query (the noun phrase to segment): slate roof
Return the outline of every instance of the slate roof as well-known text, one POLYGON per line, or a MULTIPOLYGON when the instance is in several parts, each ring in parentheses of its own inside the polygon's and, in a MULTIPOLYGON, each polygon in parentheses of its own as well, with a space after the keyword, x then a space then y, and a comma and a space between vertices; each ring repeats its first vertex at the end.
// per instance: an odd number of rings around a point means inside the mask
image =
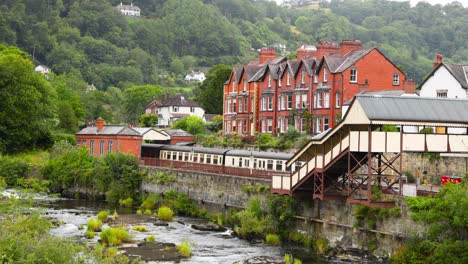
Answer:
MULTIPOLYGON (((362 91, 355 95, 359 95, 378 96, 401 96, 405 94, 405 91, 403 90, 382 90, 378 91, 362 91)), ((354 98, 354 97, 344 103, 342 104, 345 105, 350 105, 354 98)), ((413 96, 413 94, 408 94, 408 96, 413 96)), ((417 95, 415 94, 414 94, 415 96, 417 95)))
POLYGON ((191 100, 180 94, 176 94, 176 95, 165 99, 161 104, 162 107, 176 106, 189 107, 200 107, 198 104, 191 100))
POLYGON ((145 106, 145 109, 155 106, 159 106, 157 107, 161 106, 161 104, 155 97, 149 104, 145 106))
POLYGON ((269 152, 252 151, 246 150, 229 150, 226 154, 226 156, 237 156, 248 157, 253 156, 257 158, 274 159, 282 159, 286 160, 290 159, 293 155, 292 153, 269 152))
POLYGON ((172 129, 168 130, 164 130, 165 133, 172 137, 193 137, 193 135, 181 129, 172 129))
POLYGON ((376 48, 365 48, 363 49, 356 50, 348 53, 344 56, 342 57, 338 54, 333 54, 326 56, 325 55, 320 63, 319 67, 317 67, 317 71, 320 68, 324 61, 326 62, 328 66, 331 73, 335 73, 342 72, 347 69, 353 65, 368 54, 373 50, 376 48))
POLYGON ((423 97, 377 96, 357 95, 355 99, 362 107, 365 113, 370 120, 384 120, 407 121, 429 122, 448 123, 459 123, 468 124, 468 100, 456 99, 447 99, 423 97))
POLYGON ((127 126, 105 125, 101 131, 98 131, 96 126, 88 127, 87 127, 76 133, 76 135, 119 135, 138 136, 142 136, 139 132, 134 129, 127 126))

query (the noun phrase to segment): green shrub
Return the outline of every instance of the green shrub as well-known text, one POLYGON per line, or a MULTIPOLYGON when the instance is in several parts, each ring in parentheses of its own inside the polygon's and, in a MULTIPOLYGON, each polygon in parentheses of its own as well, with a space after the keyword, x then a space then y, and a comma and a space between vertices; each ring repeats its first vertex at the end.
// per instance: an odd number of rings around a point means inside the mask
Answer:
POLYGON ((101 211, 97 214, 97 218, 102 221, 104 222, 108 220, 109 215, 109 211, 101 211))
POLYGON ((259 219, 253 212, 246 210, 239 212, 236 215, 240 225, 235 227, 235 232, 241 237, 248 240, 252 239, 256 237, 263 237, 264 232, 266 227, 265 228, 265 223, 264 219, 259 219))
POLYGON ((270 245, 279 246, 281 243, 280 237, 278 235, 274 234, 267 234, 266 237, 266 243, 270 245))
POLYGON ((149 209, 146 209, 144 212, 145 215, 151 215, 152 213, 153 212, 149 209))
POLYGON ((49 191, 48 186, 50 182, 46 180, 41 180, 37 178, 26 178, 28 179, 22 178, 18 178, 17 181, 16 187, 33 190, 33 191, 41 193, 49 193, 49 191))
POLYGON ((263 214, 259 198, 257 197, 251 197, 248 201, 247 205, 246 210, 252 212, 256 217, 260 217, 263 214))
POLYGON ((162 200, 159 194, 157 193, 153 193, 149 195, 148 195, 141 205, 141 207, 145 208, 146 209, 154 209, 156 205, 157 204, 162 200))
POLYGON ((133 226, 133 227, 132 229, 136 231, 142 232, 146 232, 147 230, 146 226, 133 226))
POLYGON ((173 219, 173 211, 168 207, 163 206, 158 209, 158 217, 160 220, 167 221, 172 221, 173 219))
POLYGON ((182 256, 186 257, 190 257, 191 255, 191 251, 189 242, 185 241, 176 247, 182 256))
POLYGON ((130 240, 130 236, 128 232, 128 231, 123 228, 107 228, 100 233, 100 237, 103 243, 109 246, 118 246, 122 244, 124 242, 129 242, 130 240))
POLYGON ((302 264, 302 261, 298 259, 295 259, 292 254, 285 254, 284 259, 284 263, 287 264, 302 264))
POLYGON ((97 219, 90 219, 87 224, 87 226, 88 230, 95 231, 99 230, 102 226, 102 221, 97 219))
POLYGON ((174 175, 165 173, 166 172, 158 172, 156 176, 156 182, 157 184, 164 185, 176 182, 176 179, 174 175))
POLYGON ((76 138, 74 134, 59 133, 55 133, 54 135, 53 133, 53 141, 56 142, 64 141, 72 145, 76 145, 76 138))
POLYGON ((318 253, 323 255, 324 254, 328 253, 329 249, 330 249, 329 244, 327 240, 323 238, 320 238, 316 240, 316 246, 318 253))
POLYGON ((91 230, 87 230, 85 234, 86 238, 89 239, 93 239, 95 236, 95 232, 91 230))
POLYGON ((137 215, 142 215, 143 213, 141 209, 138 209, 136 212, 137 215))
POLYGON ((31 166, 28 162, 21 158, 17 157, 5 156, 1 156, 0 161, 0 175, 4 178, 6 183, 9 187, 13 187, 17 186, 18 180, 21 179, 26 178, 31 171, 31 166))
POLYGON ((129 197, 125 199, 120 199, 119 202, 120 205, 124 207, 131 207, 133 204, 133 199, 129 197))
POLYGON ((156 240, 154 235, 150 235, 146 237, 145 240, 147 242, 155 242, 156 240))

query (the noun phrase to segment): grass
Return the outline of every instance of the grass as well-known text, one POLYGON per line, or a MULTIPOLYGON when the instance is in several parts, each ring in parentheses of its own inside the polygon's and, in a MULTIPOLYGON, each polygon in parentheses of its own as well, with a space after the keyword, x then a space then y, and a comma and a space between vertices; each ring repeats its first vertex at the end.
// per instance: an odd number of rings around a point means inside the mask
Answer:
POLYGON ((266 237, 266 243, 270 245, 279 246, 281 243, 280 237, 278 235, 274 234, 267 234, 266 237))
POLYGON ((146 237, 145 240, 147 242, 155 242, 156 240, 154 235, 150 235, 146 237))
POLYGON ((109 246, 118 246, 122 244, 124 242, 129 242, 130 240, 130 236, 128 232, 128 231, 123 228, 107 228, 100 233, 100 237, 103 243, 109 246))
POLYGON ((90 219, 87 224, 87 226, 88 230, 95 231, 96 231, 102 227, 102 221, 97 219, 90 219))
POLYGON ((123 199, 119 200, 119 204, 124 207, 131 207, 133 203, 133 199, 131 198, 126 198, 128 199, 123 199))
POLYGON ((172 210, 168 207, 163 206, 158 209, 158 217, 160 220, 167 221, 171 221, 173 220, 173 216, 174 214, 172 210))
POLYGON ((100 211, 97 215, 98 220, 100 220, 104 222, 108 220, 109 215, 109 211, 100 211))
POLYGON ((144 212, 145 215, 151 215, 152 213, 153 212, 149 209, 146 209, 144 212))
POLYGON ((89 239, 93 239, 95 236, 95 232, 91 230, 87 230, 85 234, 86 238, 89 239))
POLYGON ((185 257, 190 257, 191 255, 191 251, 189 242, 185 241, 183 242, 177 246, 177 248, 180 254, 185 257))
POLYGON ((146 226, 133 226, 133 227, 132 229, 136 231, 142 232, 146 232, 147 230, 146 226))
POLYGON ((138 209, 136 212, 137 215, 142 215, 143 213, 141 209, 138 209))

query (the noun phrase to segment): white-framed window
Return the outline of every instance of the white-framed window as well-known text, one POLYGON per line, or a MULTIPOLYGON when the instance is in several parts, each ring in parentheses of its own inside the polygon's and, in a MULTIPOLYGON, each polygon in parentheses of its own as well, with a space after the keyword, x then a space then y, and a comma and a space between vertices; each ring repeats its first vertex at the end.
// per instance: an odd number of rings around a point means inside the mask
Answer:
POLYGON ((261 123, 262 129, 261 129, 264 134, 266 131, 266 119, 262 119, 261 123))
POLYGON ((266 120, 268 121, 268 132, 272 133, 271 132, 273 131, 273 126, 272 128, 273 122, 273 120, 271 119, 266 120))
POLYGON ((322 132, 322 117, 320 116, 319 115, 316 119, 316 132, 318 133, 322 132))
POLYGON ((113 140, 108 140, 108 152, 111 153, 113 148, 113 140))
POLYGON ((227 101, 227 108, 226 106, 227 110, 226 108, 227 113, 230 113, 231 111, 231 98, 229 98, 225 101, 227 101))
POLYGON ((267 98, 268 106, 268 110, 273 110, 273 97, 269 96, 267 98))
POLYGON ((242 132, 244 120, 239 120, 238 123, 239 123, 238 126, 238 134, 242 134, 242 132))
POLYGON ((299 119, 300 121, 299 117, 296 116, 294 119, 294 127, 298 132, 299 130, 299 119))
POLYGON ((357 81, 357 68, 354 67, 350 69, 350 82, 352 83, 356 83, 357 81))
POLYGON ((193 113, 195 112, 195 107, 190 107, 190 112, 193 113))
POLYGON ((340 93, 338 92, 336 92, 335 97, 335 107, 338 108, 340 107, 340 101, 341 103, 340 93))
POLYGON ((323 93, 319 92, 317 94, 317 108, 322 108, 322 94, 323 93))
POLYGON ((290 73, 288 69, 287 72, 287 76, 286 85, 289 86, 290 84, 290 73))
POLYGON ((323 76, 323 82, 327 82, 328 76, 328 68, 326 67, 324 67, 323 76))
POLYGON ((281 104, 281 105, 280 109, 283 110, 285 110, 285 106, 286 96, 282 95, 280 100, 281 104))
POLYGON ((244 112, 248 112, 248 97, 245 97, 244 100, 244 112))
POLYGON ((261 99, 261 110, 264 111, 266 110, 266 97, 263 96, 261 99))
POLYGON ((448 91, 446 90, 436 90, 436 97, 439 98, 447 98, 448 91))
POLYGON ((313 107, 316 108, 317 108, 317 93, 314 93, 313 96, 313 107))
POLYGON ((236 92, 236 80, 234 79, 232 87, 233 92, 236 92))
POLYGON ((329 127, 329 119, 327 115, 325 118, 324 116, 324 123, 323 121, 324 127, 324 131, 328 129, 329 127))
POLYGON ((278 103, 277 108, 279 110, 281 110, 281 106, 282 96, 281 94, 278 98, 277 103, 278 103))
POLYGON ((329 92, 324 92, 323 95, 323 104, 324 108, 328 108, 330 107, 329 92))
POLYGON ((301 84, 305 84, 305 72, 303 69, 301 72, 301 84))
POLYGON ((287 96, 287 109, 292 109, 292 96, 293 95, 289 94, 287 96))
POLYGON ((236 128, 237 122, 236 120, 232 120, 232 131, 235 132, 236 132, 236 128))
POLYGON ((399 75, 398 73, 394 73, 393 76, 393 85, 399 85, 400 81, 399 75))
POLYGON ((300 94, 296 94, 295 99, 295 108, 298 109, 300 108, 301 95, 300 94))
POLYGON ((238 112, 241 113, 243 112, 243 104, 242 106, 243 101, 242 98, 239 98, 239 105, 238 112))
POLYGON ((246 92, 247 90, 247 82, 248 81, 244 80, 243 85, 243 91, 246 92))
POLYGON ((94 154, 94 140, 92 140, 94 139, 90 140, 90 154, 94 154))
POLYGON ((178 112, 179 110, 178 106, 173 106, 173 112, 178 112))
POLYGON ((272 84, 272 80, 271 75, 270 73, 268 76, 268 87, 271 88, 272 84))
POLYGON ((243 123, 243 132, 246 133, 247 131, 247 120, 244 120, 243 123))
POLYGON ((104 142, 104 140, 100 140, 100 154, 101 156, 104 155, 105 140, 104 142))
POLYGON ((278 86, 281 87, 282 85, 282 78, 280 77, 278 77, 278 86))
POLYGON ((280 132, 283 133, 285 132, 284 125, 284 117, 283 117, 279 119, 279 122, 280 132))
POLYGON ((301 118, 301 132, 306 132, 306 120, 305 118, 301 118))
POLYGON ((302 94, 301 105, 302 108, 306 108, 307 106, 307 94, 302 94))
POLYGON ((233 108, 232 112, 235 113, 237 112, 237 99, 235 98, 233 98, 233 108))

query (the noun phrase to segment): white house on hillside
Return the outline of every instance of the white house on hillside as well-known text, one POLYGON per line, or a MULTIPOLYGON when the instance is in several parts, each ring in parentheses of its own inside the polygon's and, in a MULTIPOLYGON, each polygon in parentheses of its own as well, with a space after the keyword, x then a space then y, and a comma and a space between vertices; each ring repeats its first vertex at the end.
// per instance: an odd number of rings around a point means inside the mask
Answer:
POLYGON ((444 63, 441 55, 437 55, 436 60, 434 63, 434 69, 428 76, 419 86, 420 92, 420 96, 425 97, 454 98, 468 99, 468 65, 461 65, 444 63))
POLYGON ((39 66, 35 67, 35 72, 45 75, 49 74, 50 73, 50 69, 47 66, 43 65, 37 65, 39 66))
POLYGON ((169 97, 165 99, 160 103, 156 104, 149 104, 145 110, 145 114, 148 110, 150 112, 158 115, 158 126, 170 126, 175 121, 185 117, 191 116, 195 116, 199 117, 203 119, 205 114, 205 110, 192 100, 186 98, 180 94, 176 94, 175 96, 169 97))
POLYGON ((206 78, 204 73, 200 71, 200 72, 191 71, 193 72, 185 76, 184 80, 188 81, 192 81, 203 82, 206 78))
POLYGON ((130 5, 123 5, 121 1, 120 5, 116 6, 115 8, 122 14, 128 16, 140 16, 140 9, 138 6, 134 6, 132 2, 130 5))

